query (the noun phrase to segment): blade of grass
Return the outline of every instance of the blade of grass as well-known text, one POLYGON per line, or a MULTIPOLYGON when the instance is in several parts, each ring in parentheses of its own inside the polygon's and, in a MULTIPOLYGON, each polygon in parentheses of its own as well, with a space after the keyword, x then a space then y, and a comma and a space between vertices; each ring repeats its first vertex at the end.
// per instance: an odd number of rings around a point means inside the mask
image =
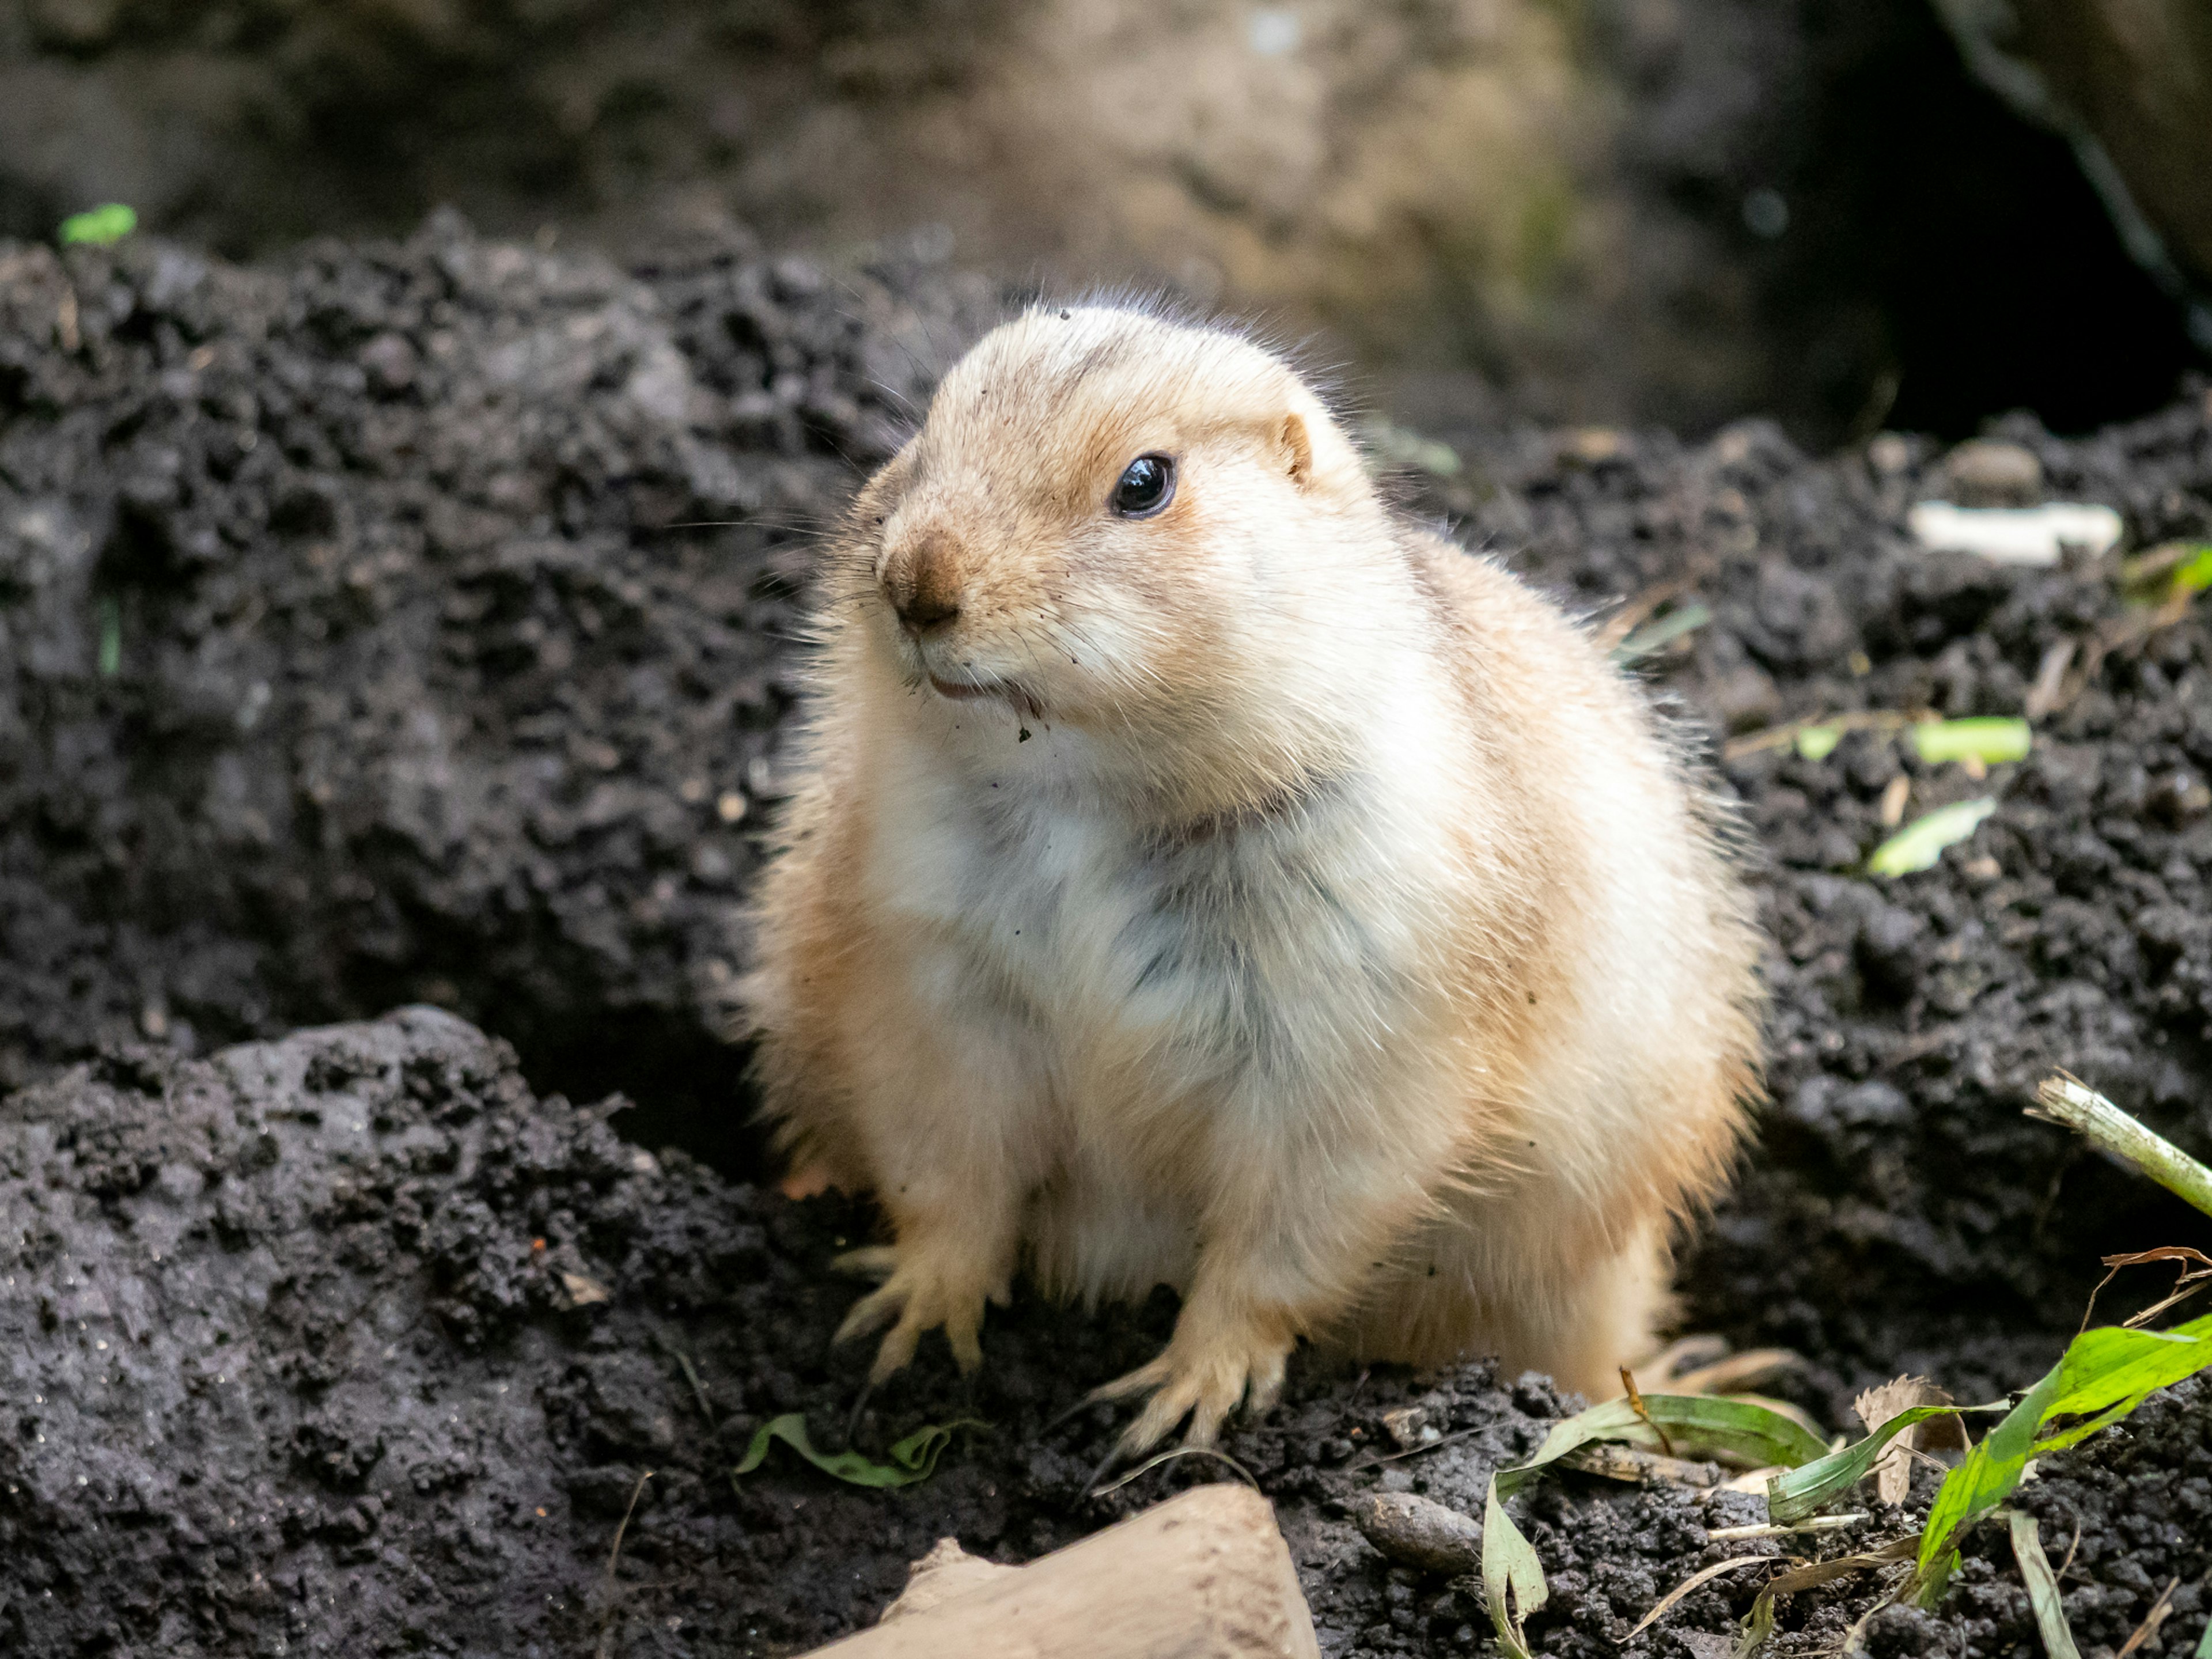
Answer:
POLYGON ((1923 1420, 1967 1412, 2001 1412, 2008 1408, 2002 1403, 1976 1407, 1932 1405, 1915 1407, 1894 1415, 1863 1440, 1770 1480, 1766 1489, 1770 1520, 1778 1525, 1790 1525, 1814 1514, 1849 1492, 1870 1472, 1896 1437, 1923 1420))
POLYGON ((1625 665, 1652 654, 1711 620, 1711 611, 1701 602, 1692 602, 1673 611, 1668 616, 1638 629, 1614 647, 1611 653, 1613 662, 1625 665))
POLYGON ((2008 1511, 2012 1547, 2027 1586, 2038 1628, 2049 1659, 2080 1659, 2079 1651, 2065 1617, 2059 1585, 2041 1545, 2034 1516, 2021 1511, 2008 1511))
POLYGON ((2075 1079, 2063 1074, 2045 1079, 2039 1087, 2037 1104, 2025 1109, 2027 1115, 2070 1128, 2098 1147, 2118 1158, 2201 1210, 2212 1214, 2212 1171, 2075 1079))
POLYGON ((2087 1332, 2072 1340, 2060 1361, 1946 1479, 1929 1512, 1911 1591, 1917 1606, 1931 1608, 1940 1598, 1958 1561, 1957 1542, 1965 1531, 2003 1503, 2017 1487, 2029 1458, 2072 1445, 2130 1413, 2149 1394, 2212 1366, 2212 1316, 2164 1333, 2106 1328, 2087 1332), (2081 1419, 2046 1433, 2061 1419, 2081 1419))
POLYGON ((137 216, 134 210, 126 204, 110 203, 65 218, 59 226, 58 239, 63 245, 84 244, 103 246, 111 246, 132 234, 137 227, 137 216))
MULTIPOLYGON (((1874 1550, 1824 1563, 1814 1563, 1778 1576, 1761 1589, 1747 1620, 1730 1659, 1748 1659, 1772 1632, 1774 1620, 1773 1603, 1778 1595, 1817 1586, 1850 1574, 1887 1567, 1910 1558, 1917 1541, 1917 1535, 1895 1540, 1874 1550)), ((1843 1651, 1848 1654, 1859 1627, 1855 1626, 1852 1634, 1847 1637, 1843 1651)), ((1886 1596, 1876 1602, 1877 1607, 1887 1603, 1886 1596)))
POLYGON ((2033 738, 2028 721, 2015 718, 1972 718, 1923 722, 1910 728, 1911 738, 1922 761, 1933 764, 1972 758, 1989 765, 2019 760, 2029 754, 2033 738))
POLYGON ((1747 1565, 1761 1564, 1772 1565, 1778 1558, 1769 1555, 1747 1555, 1729 1559, 1699 1570, 1656 1603, 1623 1639, 1623 1644, 1643 1632, 1680 1601, 1715 1577, 1747 1565))
POLYGON ((1752 1608, 1740 1626, 1738 1639, 1731 1650, 1730 1659, 1749 1659, 1771 1638, 1774 1626, 1774 1596, 1771 1590, 1762 1590, 1754 1600, 1752 1608))
POLYGON ((1997 810, 1995 797, 1982 797, 1938 809, 1925 815, 1881 843, 1869 857, 1867 867, 1874 874, 1897 877, 1932 868, 1945 848, 1971 837, 1982 822, 1997 810))
POLYGON ((1540 1558, 1507 1514, 1505 1504, 1550 1466, 1593 1442, 1618 1441, 1655 1451, 1662 1432, 1684 1455, 1722 1455, 1754 1468, 1778 1465, 1792 1468, 1821 1455, 1826 1449, 1818 1438, 1786 1416, 1749 1403, 1711 1396, 1651 1394, 1641 1396, 1641 1414, 1625 1397, 1605 1402, 1554 1425, 1535 1455, 1526 1463, 1494 1473, 1486 1494, 1481 1569, 1485 1598, 1502 1648, 1510 1659, 1531 1659, 1525 1636, 1525 1620, 1545 1604, 1549 1592, 1540 1558))

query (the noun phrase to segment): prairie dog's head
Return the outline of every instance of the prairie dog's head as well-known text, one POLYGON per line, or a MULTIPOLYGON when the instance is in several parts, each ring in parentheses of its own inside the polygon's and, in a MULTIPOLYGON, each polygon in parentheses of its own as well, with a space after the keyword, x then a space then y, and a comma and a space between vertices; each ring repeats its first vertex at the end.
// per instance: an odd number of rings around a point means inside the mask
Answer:
POLYGON ((845 594, 873 650, 926 700, 1006 708, 1027 725, 1077 732, 1168 771, 1233 750, 1261 772, 1299 764, 1299 715, 1345 667, 1340 659, 1404 584, 1404 560, 1355 450, 1314 393, 1284 362, 1240 336, 1121 308, 1042 307, 988 335, 943 380, 920 433, 866 488, 850 520, 854 580, 845 594))

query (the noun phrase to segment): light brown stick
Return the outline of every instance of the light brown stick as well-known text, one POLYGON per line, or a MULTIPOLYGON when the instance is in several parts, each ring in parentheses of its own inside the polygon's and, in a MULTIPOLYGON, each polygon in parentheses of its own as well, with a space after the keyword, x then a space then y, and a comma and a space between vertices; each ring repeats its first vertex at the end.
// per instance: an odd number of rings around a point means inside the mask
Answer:
POLYGON ((1291 1558, 1265 1498, 1241 1484, 1220 1483, 1191 1491, 1028 1565, 988 1577, 976 1587, 819 1650, 819 1659, 1319 1659, 1318 1644, 1291 1558))

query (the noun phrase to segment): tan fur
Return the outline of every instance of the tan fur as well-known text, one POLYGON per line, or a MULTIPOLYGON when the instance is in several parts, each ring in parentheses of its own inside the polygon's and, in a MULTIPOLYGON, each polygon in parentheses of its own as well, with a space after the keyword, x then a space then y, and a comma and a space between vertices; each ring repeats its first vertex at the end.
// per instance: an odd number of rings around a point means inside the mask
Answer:
POLYGON ((889 1323, 876 1376, 904 1364, 923 1331, 943 1323, 963 1366, 975 1363, 981 1310, 1024 1263, 1054 1295, 1138 1297, 1164 1280, 1185 1296, 1170 1347, 1101 1397, 1153 1393, 1125 1443, 1149 1445, 1188 1413, 1201 1443, 1242 1398, 1265 1407, 1301 1334, 1374 1358, 1431 1363, 1486 1350, 1595 1392, 1646 1349, 1664 1292, 1669 1227, 1723 1177, 1757 1070, 1756 941, 1746 903, 1644 702, 1578 628, 1500 568, 1395 520, 1322 404, 1280 361, 1241 337, 1127 310, 1042 308, 992 333, 942 383, 921 434, 863 491, 833 546, 798 789, 758 904, 760 964, 748 983, 768 1110, 797 1161, 879 1197, 896 1239, 864 1261, 887 1274, 845 1334, 889 1323), (1147 452, 1176 458, 1175 496, 1151 520, 1109 511, 1121 470, 1147 452))

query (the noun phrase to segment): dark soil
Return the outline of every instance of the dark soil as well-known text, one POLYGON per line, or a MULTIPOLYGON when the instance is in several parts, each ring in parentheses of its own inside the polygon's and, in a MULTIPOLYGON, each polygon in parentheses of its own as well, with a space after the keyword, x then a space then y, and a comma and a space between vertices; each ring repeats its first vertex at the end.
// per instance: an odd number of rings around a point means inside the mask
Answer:
POLYGON ((463 1010, 569 1080, 621 1054, 621 1083, 659 1102, 683 1088, 726 1096, 715 1036, 742 937, 738 896, 756 860, 749 823, 775 790, 768 758, 807 529, 842 507, 854 471, 889 456, 902 412, 997 300, 993 289, 914 269, 841 273, 705 242, 637 271, 479 242, 444 218, 404 247, 311 252, 281 275, 245 271, 155 245, 58 261, 41 249, 0 252, 0 1086, 121 1033, 151 1034, 183 1051, 424 999, 463 1010))
MULTIPOLYGON (((996 296, 918 265, 839 275, 702 246, 633 270, 486 244, 442 222, 404 248, 320 250, 282 273, 244 273, 161 248, 0 259, 0 1055, 21 1091, 0 1105, 0 1313, 13 1430, 0 1439, 0 1629, 11 1652, 570 1651, 788 1652, 869 1619, 937 1535, 1020 1560, 1219 1466, 1172 1463, 1101 1503, 1078 1502, 1111 1419, 1042 1428, 1079 1391, 1148 1355, 1173 1305, 1087 1316, 1023 1303, 986 1330, 989 1364, 969 1395, 934 1345, 860 1424, 871 1449, 925 1422, 977 1416, 932 1481, 896 1494, 843 1489, 784 1457, 732 1487, 726 1463, 766 1416, 799 1409, 835 1444, 864 1360, 823 1349, 851 1291, 824 1264, 872 1224, 856 1208, 767 1196, 721 1029, 756 824, 775 805, 774 749, 805 541, 996 296), (624 1088, 647 1103, 612 1120, 536 1098, 497 1048, 434 1012, 199 1059, 221 1043, 430 998, 517 1042, 538 1093, 624 1088), (611 1589, 605 1562, 618 1519, 649 1468, 611 1589)), ((2200 1154, 2212 1151, 2212 636, 2198 615, 2112 654, 2021 763, 1978 783, 1862 735, 1818 764, 1777 750, 1732 762, 1774 950, 1773 1105, 1747 1176, 1684 1261, 1686 1326, 1805 1352, 1793 1395, 1838 1429, 1852 1389, 1910 1368, 1981 1399, 2033 1379, 2075 1328, 2100 1252, 2208 1239, 2203 1221, 2019 1112, 2040 1075, 2067 1066, 2200 1154), (1919 810, 1986 791, 2001 810, 1934 872, 1888 882, 1856 873, 1900 769, 1919 810)), ((1652 673, 1724 732, 1852 707, 2015 714, 2046 647, 2119 614, 2109 570, 2015 573, 1910 548, 1903 511, 1943 484, 1940 454, 1899 439, 1817 463, 1754 424, 1692 449, 1658 435, 1455 433, 1468 470, 1410 493, 1556 590, 1594 608, 1686 576, 1716 617, 1652 673)), ((1489 1468, 1529 1449, 1560 1405, 1547 1384, 1345 1376, 1305 1364, 1281 1411, 1226 1443, 1278 1501, 1330 1653, 1449 1650, 1486 1638, 1466 1595, 1383 1565, 1345 1520, 1345 1500, 1385 1480, 1474 1508, 1489 1468), (1419 1397, 1463 1442, 1380 1469, 1381 1412, 1419 1397)), ((2050 1463, 2025 1496, 2057 1558, 2079 1521, 2072 1607, 2086 1649, 2122 1639, 2171 1577, 2185 1580, 2151 1659, 2185 1652, 2203 1626, 2210 1415, 2200 1389, 2050 1463)), ((1594 1659, 1758 1500, 1614 1497, 1565 1481, 1528 1500, 1555 1600, 1534 1633, 1559 1659, 1594 1659)), ((2133 546, 2212 532, 2212 423, 2197 393, 2163 416, 2072 443, 2017 428, 2054 493, 2121 507, 2133 546)), ((1993 1534, 1941 1615, 1877 1620, 1876 1656, 2031 1648, 2018 1584, 1993 1534)), ((1867 1595, 1850 1584, 1787 1609, 1783 1652, 1832 1643, 1867 1595)), ((1666 1631, 1722 1634, 1751 1592, 1735 1579, 1687 1600, 1666 1631)))

